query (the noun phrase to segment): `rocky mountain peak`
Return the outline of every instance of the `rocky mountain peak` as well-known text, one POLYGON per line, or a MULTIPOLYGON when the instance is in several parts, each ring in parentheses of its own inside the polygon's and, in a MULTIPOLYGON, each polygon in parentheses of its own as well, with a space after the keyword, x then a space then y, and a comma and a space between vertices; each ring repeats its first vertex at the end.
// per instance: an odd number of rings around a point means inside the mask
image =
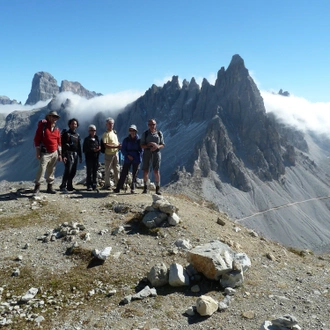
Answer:
POLYGON ((86 99, 90 99, 96 96, 101 96, 102 94, 94 92, 95 91, 92 92, 83 87, 79 82, 72 82, 65 80, 61 81, 60 92, 70 91, 75 94, 82 96, 80 97, 85 97, 86 99))
POLYGON ((38 72, 33 76, 31 91, 25 104, 28 105, 33 105, 40 101, 45 101, 50 99, 54 96, 56 96, 59 92, 59 87, 58 87, 56 79, 50 74, 46 72, 38 72))
POLYGON ((92 91, 92 92, 83 87, 79 82, 71 82, 67 80, 62 80, 60 88, 57 84, 57 80, 50 74, 46 72, 39 72, 34 75, 32 83, 31 91, 26 102, 26 105, 33 105, 40 101, 45 101, 51 99, 61 92, 69 91, 87 99, 90 99, 97 96, 101 96, 102 94, 92 91))
POLYGON ((15 99, 11 100, 9 97, 5 96, 0 96, 0 103, 1 105, 5 105, 18 104, 18 103, 15 99))

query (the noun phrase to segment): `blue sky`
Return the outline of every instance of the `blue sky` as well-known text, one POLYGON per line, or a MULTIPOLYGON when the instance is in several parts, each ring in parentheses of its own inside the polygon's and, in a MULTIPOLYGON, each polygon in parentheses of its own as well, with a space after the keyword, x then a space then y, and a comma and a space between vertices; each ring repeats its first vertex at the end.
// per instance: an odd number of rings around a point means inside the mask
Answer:
MULTIPOLYGON (((154 84, 161 86, 174 75, 178 75, 180 80, 195 78, 200 83, 204 77, 213 84, 218 71, 222 67, 227 68, 234 54, 238 54, 244 59, 245 65, 261 91, 267 110, 278 110, 284 118, 299 122, 310 122, 309 116, 317 114, 316 122, 327 123, 326 131, 330 131, 330 19, 330 0, 276 0, 271 1, 259 0, 148 0, 0 0, 1 18, 0 22, 1 58, 0 94, 25 103, 29 94, 33 77, 36 72, 45 71, 53 75, 59 86, 62 80, 79 81, 85 88, 109 96, 104 100, 108 104, 125 105, 138 97, 154 84), (275 99, 267 92, 281 89, 291 92, 291 104, 283 104, 283 98, 275 99), (298 118, 307 115, 304 119, 298 118)), ((0 112, 10 111, 1 107, 0 112)), ((95 107, 103 108, 98 102, 95 107)), ((93 106, 87 104, 86 109, 93 106)))
POLYGON ((180 79, 206 78, 212 83, 217 71, 223 66, 227 68, 233 55, 237 53, 241 56, 260 89, 277 91, 281 88, 296 96, 303 97, 312 102, 330 102, 330 28, 330 1, 280 0, 275 1, 253 0, 230 1, 224 0, 120 0, 116 1, 108 0, 0 0, 1 18, 0 25, 1 53, 1 67, 0 94, 25 103, 31 88, 32 78, 37 71, 46 71, 53 75, 60 85, 61 80, 78 81, 86 88, 103 94, 116 93, 126 90, 145 91, 153 84, 162 85, 171 75, 178 75, 180 79))

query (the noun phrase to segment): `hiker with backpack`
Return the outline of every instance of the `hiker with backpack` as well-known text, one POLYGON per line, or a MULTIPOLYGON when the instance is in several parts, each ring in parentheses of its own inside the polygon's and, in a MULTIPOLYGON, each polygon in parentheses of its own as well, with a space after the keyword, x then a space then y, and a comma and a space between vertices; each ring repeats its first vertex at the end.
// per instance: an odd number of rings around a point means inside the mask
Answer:
POLYGON ((87 173, 86 181, 87 189, 88 191, 97 190, 97 172, 99 164, 99 156, 101 148, 99 139, 96 133, 96 125, 90 125, 88 129, 89 135, 84 139, 83 146, 83 153, 85 154, 86 168, 86 175, 87 173))
POLYGON ((76 174, 78 163, 78 157, 81 164, 82 160, 81 142, 80 135, 75 131, 79 126, 79 121, 75 118, 73 118, 68 121, 69 130, 64 129, 61 134, 62 149, 63 162, 65 167, 61 185, 60 186, 60 190, 64 192, 74 190, 73 185, 73 180, 76 174))
POLYGON ((121 147, 121 151, 124 157, 124 162, 118 183, 116 187, 113 191, 118 194, 122 188, 123 190, 124 182, 132 165, 132 181, 130 186, 132 195, 135 193, 135 184, 140 164, 142 159, 142 155, 143 151, 140 145, 140 141, 136 125, 131 125, 129 128, 129 135, 124 139, 121 147))
POLYGON ((152 167, 154 174, 155 183, 156 187, 156 194, 161 196, 160 187, 160 174, 161 154, 160 150, 164 148, 165 144, 162 132, 157 130, 156 125, 155 119, 149 119, 148 124, 149 129, 142 134, 140 143, 143 150, 144 148, 143 157, 143 164, 142 168, 143 172, 144 188, 143 193, 147 193, 148 188, 147 185, 148 180, 149 170, 152 167))
POLYGON ((56 194, 55 190, 53 189, 53 185, 55 178, 55 170, 57 161, 62 161, 62 151, 60 130, 56 126, 56 122, 60 117, 56 111, 50 111, 46 116, 44 120, 40 120, 34 137, 34 144, 36 148, 36 157, 39 161, 39 167, 36 176, 35 182, 34 193, 36 194, 40 192, 40 185, 45 175, 46 176, 47 188, 47 193, 56 194))

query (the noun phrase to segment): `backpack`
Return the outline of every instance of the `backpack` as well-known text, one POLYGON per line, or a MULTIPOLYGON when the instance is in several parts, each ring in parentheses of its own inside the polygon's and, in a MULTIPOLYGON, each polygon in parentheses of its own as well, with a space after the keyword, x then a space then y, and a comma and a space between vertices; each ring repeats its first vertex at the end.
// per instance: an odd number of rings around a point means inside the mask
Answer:
MULTIPOLYGON (((47 122, 48 124, 47 120, 43 119, 38 121, 38 127, 42 125, 42 138, 40 146, 40 151, 43 153, 47 153, 47 150, 42 140, 43 140, 45 133, 45 131, 47 127, 47 122)), ((54 129, 58 129, 57 127, 54 129)))
POLYGON ((101 153, 103 153, 104 155, 105 151, 105 145, 103 141, 103 140, 102 138, 100 143, 101 151, 100 149, 101 153))
MULTIPOLYGON (((159 136, 160 140, 162 140, 162 134, 158 129, 157 132, 159 136)), ((149 133, 149 130, 147 130, 143 133, 145 134, 145 139, 146 139, 149 133)))

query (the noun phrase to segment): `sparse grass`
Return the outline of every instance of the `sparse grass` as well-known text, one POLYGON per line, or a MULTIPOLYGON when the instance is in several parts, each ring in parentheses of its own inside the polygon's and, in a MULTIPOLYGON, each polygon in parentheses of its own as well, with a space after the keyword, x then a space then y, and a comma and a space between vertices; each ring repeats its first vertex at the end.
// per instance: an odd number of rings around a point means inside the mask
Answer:
POLYGON ((294 247, 289 247, 286 249, 292 253, 297 255, 301 257, 306 257, 306 255, 310 252, 308 252, 304 250, 299 249, 294 247))
POLYGON ((40 210, 33 210, 27 209, 28 213, 22 214, 16 214, 8 216, 5 217, 7 218, 0 218, 0 230, 3 230, 11 228, 21 228, 23 227, 32 225, 36 223, 40 223, 42 219, 41 216, 40 210))

